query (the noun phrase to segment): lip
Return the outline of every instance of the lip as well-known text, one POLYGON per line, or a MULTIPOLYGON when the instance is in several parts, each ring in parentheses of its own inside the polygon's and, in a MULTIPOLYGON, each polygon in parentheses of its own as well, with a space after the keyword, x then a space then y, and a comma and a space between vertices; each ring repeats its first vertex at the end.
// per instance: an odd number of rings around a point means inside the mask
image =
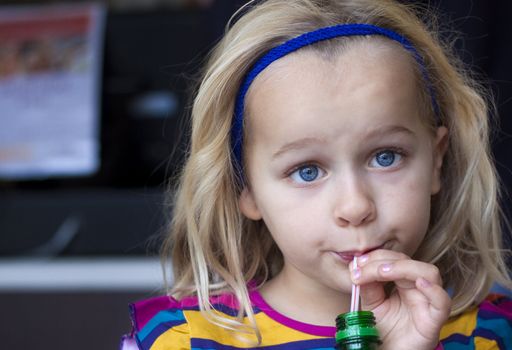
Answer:
POLYGON ((338 252, 336 253, 340 258, 346 262, 350 262, 353 260, 355 256, 358 257, 365 254, 378 249, 382 249, 385 245, 385 243, 371 248, 369 248, 360 250, 348 251, 338 252))

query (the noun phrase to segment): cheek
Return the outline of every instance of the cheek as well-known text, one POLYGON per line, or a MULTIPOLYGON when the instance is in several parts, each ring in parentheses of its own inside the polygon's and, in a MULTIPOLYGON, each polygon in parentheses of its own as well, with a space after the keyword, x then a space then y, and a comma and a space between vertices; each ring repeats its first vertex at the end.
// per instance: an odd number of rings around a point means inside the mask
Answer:
POLYGON ((265 209, 263 213, 263 219, 272 235, 275 236, 276 241, 281 239, 281 237, 286 240, 291 237, 292 240, 304 242, 313 242, 316 237, 315 232, 319 230, 319 227, 317 213, 312 212, 301 206, 294 206, 296 207, 274 205, 265 209))
POLYGON ((262 215, 264 221, 277 244, 284 247, 305 245, 316 246, 321 243, 322 238, 319 232, 323 232, 321 223, 326 221, 323 217, 327 208, 320 208, 318 202, 307 196, 303 197, 295 195, 291 193, 284 193, 276 188, 270 188, 263 193, 261 191, 258 200, 257 198, 262 215))
POLYGON ((430 217, 431 198, 430 194, 429 179, 419 177, 403 184, 403 189, 399 194, 399 198, 395 194, 394 205, 388 203, 394 207, 392 216, 396 225, 397 238, 403 246, 403 252, 409 255, 413 255, 421 243, 427 231, 429 223, 430 217))

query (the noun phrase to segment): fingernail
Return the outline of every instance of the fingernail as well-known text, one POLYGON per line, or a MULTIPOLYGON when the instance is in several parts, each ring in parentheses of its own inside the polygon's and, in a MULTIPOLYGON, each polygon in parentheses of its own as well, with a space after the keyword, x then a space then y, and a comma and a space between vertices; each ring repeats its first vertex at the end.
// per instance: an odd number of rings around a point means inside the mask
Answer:
POLYGON ((358 259, 358 263, 365 263, 368 259, 368 255, 361 255, 358 259))
POLYGON ((420 277, 419 279, 419 283, 421 287, 427 288, 431 286, 432 285, 431 282, 425 279, 420 277))
POLYGON ((356 281, 357 280, 361 277, 361 269, 359 268, 355 268, 357 269, 353 270, 353 277, 356 281))
POLYGON ((382 264, 380 267, 382 272, 385 272, 386 273, 391 271, 392 269, 392 265, 390 264, 382 264))

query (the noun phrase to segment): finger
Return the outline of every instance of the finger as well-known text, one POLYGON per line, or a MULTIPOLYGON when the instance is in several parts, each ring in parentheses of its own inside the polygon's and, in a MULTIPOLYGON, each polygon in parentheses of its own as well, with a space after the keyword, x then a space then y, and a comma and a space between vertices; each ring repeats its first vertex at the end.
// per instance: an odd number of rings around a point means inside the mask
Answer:
POLYGON ((368 262, 364 265, 352 271, 351 275, 353 283, 360 285, 375 282, 389 282, 394 281, 398 287, 413 287, 417 279, 422 277, 434 284, 443 285, 438 268, 434 265, 419 261, 410 260, 380 260, 368 262))
POLYGON ((417 288, 425 297, 429 301, 429 306, 430 316, 434 319, 441 322, 447 320, 449 316, 451 308, 451 300, 448 294, 440 285, 433 283, 428 280, 424 278, 418 278, 415 284, 417 288))
POLYGON ((364 287, 360 289, 361 305, 362 310, 369 310, 373 311, 379 307, 386 299, 386 296, 384 288, 384 284, 376 282, 375 283, 371 283, 364 285, 364 287))
POLYGON ((358 266, 363 266, 371 262, 379 261, 384 260, 410 260, 411 258, 405 254, 401 252, 394 251, 385 249, 380 249, 373 251, 358 257, 358 266))

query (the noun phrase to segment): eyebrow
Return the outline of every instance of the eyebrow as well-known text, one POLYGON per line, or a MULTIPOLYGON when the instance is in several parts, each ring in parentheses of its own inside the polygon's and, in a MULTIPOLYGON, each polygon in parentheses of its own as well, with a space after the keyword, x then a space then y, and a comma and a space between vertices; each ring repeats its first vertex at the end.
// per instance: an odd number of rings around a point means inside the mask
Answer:
POLYGON ((370 138, 381 137, 385 135, 392 134, 406 134, 410 136, 414 136, 415 134, 413 131, 406 127, 399 125, 389 125, 391 126, 387 126, 379 128, 374 129, 364 136, 366 138, 370 138))
POLYGON ((295 150, 304 148, 308 146, 319 144, 325 144, 326 142, 325 138, 313 137, 306 137, 284 144, 279 150, 275 152, 272 156, 273 159, 277 158, 285 153, 286 153, 292 150, 295 150))
MULTIPOLYGON (((322 137, 306 137, 285 144, 277 151, 272 155, 273 159, 277 158, 290 151, 305 148, 312 145, 324 144, 328 141, 322 137)), ((410 136, 414 136, 414 132, 404 126, 393 125, 380 128, 376 128, 362 137, 365 138, 374 138, 381 137, 385 135, 394 134, 406 134, 410 136)))

